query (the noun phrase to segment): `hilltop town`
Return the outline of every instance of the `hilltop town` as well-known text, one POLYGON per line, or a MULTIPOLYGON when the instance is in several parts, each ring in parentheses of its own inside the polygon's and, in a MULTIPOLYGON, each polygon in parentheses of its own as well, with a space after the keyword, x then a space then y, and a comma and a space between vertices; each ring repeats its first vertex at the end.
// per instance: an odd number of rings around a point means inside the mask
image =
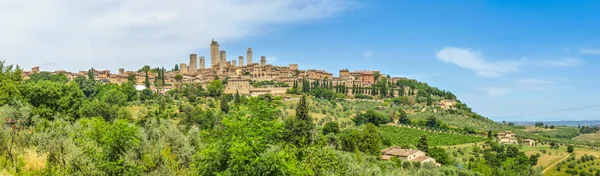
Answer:
MULTIPOLYGON (((219 43, 213 39, 210 44, 210 61, 209 66, 205 57, 190 53, 189 62, 176 64, 175 68, 164 72, 164 85, 151 85, 150 89, 163 93, 173 88, 176 83, 198 83, 204 86, 208 85, 212 80, 219 79, 225 83, 225 88, 224 93, 231 94, 238 92, 244 95, 250 95, 254 96, 258 95, 267 94, 278 95, 283 94, 295 83, 300 85, 306 80, 311 83, 317 81, 322 82, 326 82, 335 86, 357 87, 365 88, 364 94, 369 94, 371 90, 366 89, 382 79, 386 75, 377 70, 364 70, 350 71, 347 69, 341 69, 338 76, 334 77, 332 73, 322 70, 312 69, 300 70, 298 64, 290 64, 286 66, 277 66, 267 63, 267 56, 260 56, 260 60, 257 64, 253 59, 253 52, 252 48, 248 48, 246 52, 246 58, 240 56, 236 59, 228 59, 226 51, 219 49, 219 43), (267 82, 267 85, 257 86, 252 85, 256 82, 267 82)), ((95 79, 99 82, 122 84, 135 77, 135 82, 139 85, 143 85, 147 73, 141 70, 127 71, 123 68, 119 68, 118 73, 111 73, 110 70, 102 70, 94 69, 75 72, 69 72, 62 70, 53 71, 54 74, 64 73, 68 79, 72 80, 78 76, 87 76, 90 71, 92 71, 95 79)), ((40 72, 40 67, 36 66, 29 71, 23 71, 23 75, 24 79, 28 79, 31 74, 40 72)), ((407 78, 393 77, 387 75, 386 79, 390 84, 407 78)), ((150 82, 154 82, 159 75, 155 72, 148 72, 148 78, 150 82)), ((397 95, 401 93, 397 90, 391 90, 392 94, 397 95)), ((349 89, 346 95, 353 95, 353 89, 349 89)), ((417 94, 416 89, 412 93, 417 94)))

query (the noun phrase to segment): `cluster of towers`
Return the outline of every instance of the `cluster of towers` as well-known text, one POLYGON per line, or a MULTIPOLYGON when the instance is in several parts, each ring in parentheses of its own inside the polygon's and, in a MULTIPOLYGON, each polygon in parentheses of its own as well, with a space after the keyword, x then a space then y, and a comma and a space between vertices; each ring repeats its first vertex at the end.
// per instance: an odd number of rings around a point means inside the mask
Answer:
MULTIPOLYGON (((244 64, 244 57, 239 55, 238 60, 227 61, 227 53, 223 50, 219 50, 219 43, 213 39, 210 45, 210 61, 211 59, 210 67, 214 69, 218 68, 218 70, 222 71, 226 70, 224 68, 231 66, 234 67, 238 67, 249 66, 254 64, 252 60, 252 49, 248 48, 246 55, 247 61, 245 66, 244 64)), ((193 74, 197 74, 201 69, 205 69, 206 61, 204 56, 197 57, 197 54, 190 54, 190 58, 189 65, 184 64, 186 63, 181 63, 179 67, 181 73, 193 74), (199 59, 199 64, 197 63, 199 59)), ((261 55, 260 65, 266 65, 266 57, 261 55)))

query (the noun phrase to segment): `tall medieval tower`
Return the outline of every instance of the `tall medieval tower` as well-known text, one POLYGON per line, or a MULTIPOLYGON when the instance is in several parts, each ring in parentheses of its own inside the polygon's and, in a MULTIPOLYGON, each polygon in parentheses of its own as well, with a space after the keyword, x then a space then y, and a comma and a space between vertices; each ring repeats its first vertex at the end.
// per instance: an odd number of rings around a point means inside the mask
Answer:
POLYGON ((260 64, 261 66, 265 66, 266 64, 266 56, 261 56, 260 64))
POLYGON ((239 59, 238 63, 239 61, 239 67, 245 66, 244 65, 244 63, 243 56, 239 56, 238 61, 239 59))
POLYGON ((226 57, 226 51, 220 51, 219 53, 220 57, 218 65, 221 72, 222 73, 224 73, 224 68, 226 65, 227 60, 226 57))
POLYGON ((215 68, 219 66, 220 59, 219 54, 219 46, 218 42, 217 42, 213 39, 210 45, 210 57, 211 63, 210 67, 215 68))
POLYGON ((247 65, 251 65, 253 64, 252 61, 252 50, 249 46, 247 53, 247 65))
POLYGON ((200 56, 199 58, 200 64, 199 69, 205 69, 205 57, 204 56, 200 56))
POLYGON ((195 54, 190 54, 189 71, 188 69, 189 74, 195 74, 197 70, 197 55, 195 54))

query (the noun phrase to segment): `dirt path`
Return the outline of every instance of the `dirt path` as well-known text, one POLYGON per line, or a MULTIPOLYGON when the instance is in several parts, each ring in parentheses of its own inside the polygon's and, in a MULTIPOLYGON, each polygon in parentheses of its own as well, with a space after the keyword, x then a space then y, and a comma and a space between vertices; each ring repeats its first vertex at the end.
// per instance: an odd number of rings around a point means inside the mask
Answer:
POLYGON ((559 163, 566 159, 571 155, 567 154, 566 156, 556 162, 552 164, 542 171, 542 175, 543 174, 547 171, 552 168, 559 163))

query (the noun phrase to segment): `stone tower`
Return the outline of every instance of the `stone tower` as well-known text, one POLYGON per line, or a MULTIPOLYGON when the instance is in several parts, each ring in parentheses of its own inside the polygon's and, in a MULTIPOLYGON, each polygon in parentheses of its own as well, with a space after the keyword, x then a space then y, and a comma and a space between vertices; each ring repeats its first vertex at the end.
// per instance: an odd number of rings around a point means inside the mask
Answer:
POLYGON ((261 66, 265 66, 266 64, 266 56, 261 56, 260 64, 261 66))
POLYGON ((236 60, 232 60, 231 63, 231 67, 237 67, 237 61, 236 60))
POLYGON ((195 74, 197 70, 197 55, 195 54, 190 54, 189 68, 188 72, 191 74, 195 74))
POLYGON ((217 42, 213 39, 210 45, 210 57, 211 63, 210 67, 215 68, 219 66, 220 59, 219 54, 219 46, 218 42, 217 42))
POLYGON ((224 73, 224 68, 226 65, 227 60, 226 57, 226 51, 220 51, 219 54, 220 57, 218 65, 219 65, 219 70, 220 68, 221 73, 224 73))
POLYGON ((200 56, 199 58, 200 64, 199 69, 205 69, 205 57, 204 56, 200 56))
POLYGON ((252 50, 249 46, 247 53, 247 65, 251 65, 253 64, 252 61, 252 50))
POLYGON ((238 63, 239 61, 239 67, 245 66, 244 65, 244 63, 243 56, 239 56, 238 61, 239 59, 238 63))
POLYGON ((187 74, 188 71, 187 64, 183 63, 180 63, 179 69, 179 73, 182 74, 187 74))

